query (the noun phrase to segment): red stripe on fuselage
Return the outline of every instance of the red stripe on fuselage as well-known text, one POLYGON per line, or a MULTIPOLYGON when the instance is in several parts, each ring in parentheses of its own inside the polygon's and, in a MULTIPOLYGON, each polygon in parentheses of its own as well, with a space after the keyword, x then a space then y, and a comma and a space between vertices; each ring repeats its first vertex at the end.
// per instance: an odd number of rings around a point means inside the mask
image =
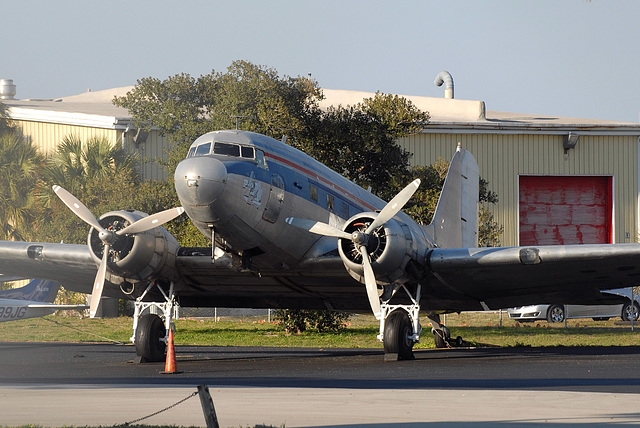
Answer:
POLYGON ((310 177, 314 177, 320 181, 324 182, 327 185, 334 188, 340 192, 344 195, 351 198, 365 207, 373 211, 378 209, 363 200, 342 188, 338 186, 331 181, 323 177, 308 169, 289 160, 278 156, 271 153, 265 153, 265 156, 272 159, 290 166, 296 169, 306 175, 310 177))

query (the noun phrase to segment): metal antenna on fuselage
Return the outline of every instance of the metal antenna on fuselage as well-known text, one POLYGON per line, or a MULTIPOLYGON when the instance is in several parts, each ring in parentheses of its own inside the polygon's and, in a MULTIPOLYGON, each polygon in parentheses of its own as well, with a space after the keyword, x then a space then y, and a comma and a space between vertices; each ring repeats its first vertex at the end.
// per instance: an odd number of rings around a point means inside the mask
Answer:
POLYGON ((229 117, 235 118, 236 122, 236 125, 235 130, 239 130, 239 125, 240 119, 244 119, 251 118, 250 116, 237 115, 233 115, 229 117))

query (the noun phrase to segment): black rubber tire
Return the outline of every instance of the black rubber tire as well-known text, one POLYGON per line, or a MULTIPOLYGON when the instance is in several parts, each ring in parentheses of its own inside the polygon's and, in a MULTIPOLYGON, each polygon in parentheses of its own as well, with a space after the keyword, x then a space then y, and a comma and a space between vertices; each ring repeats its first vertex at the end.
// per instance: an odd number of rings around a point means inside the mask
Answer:
POLYGON ((385 354, 397 354, 399 360, 408 360, 415 359, 412 350, 414 343, 410 337, 413 333, 413 327, 408 313, 402 309, 396 309, 386 319, 384 331, 384 346, 385 354))
POLYGON ((565 321, 565 310, 564 306, 560 305, 551 305, 547 311, 547 321, 550 323, 559 323, 565 321))
POLYGON ((631 303, 628 303, 624 305, 623 306, 621 317, 623 321, 632 321, 632 317, 633 321, 637 321, 640 313, 640 308, 636 302, 632 308, 631 303), (635 308, 635 313, 634 311, 635 308))
POLYGON ((166 331, 164 323, 158 315, 152 314, 146 314, 140 318, 136 332, 135 341, 136 352, 138 356, 143 358, 145 362, 159 362, 165 360, 166 344, 162 339, 166 336, 166 331))
POLYGON ((444 337, 439 333, 435 330, 433 331, 435 344, 436 348, 441 349, 450 347, 449 346, 450 336, 450 332, 448 328, 444 325, 443 328, 444 337))

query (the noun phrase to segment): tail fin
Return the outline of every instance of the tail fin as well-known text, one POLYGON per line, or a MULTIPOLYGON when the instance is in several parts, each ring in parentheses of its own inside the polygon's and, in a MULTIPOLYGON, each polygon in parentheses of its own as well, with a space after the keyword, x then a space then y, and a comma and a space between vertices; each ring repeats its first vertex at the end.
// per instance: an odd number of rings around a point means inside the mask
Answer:
POLYGON ((450 164, 449 170, 440 196, 432 222, 425 228, 440 248, 464 248, 477 247, 478 237, 478 209, 479 187, 479 168, 474 157, 470 152, 463 150, 459 144, 456 152, 450 164))
POLYGON ((19 300, 26 300, 51 303, 54 302, 60 287, 60 283, 54 281, 38 279, 34 279, 25 286, 19 288, 0 291, 0 298, 3 298, 19 300))

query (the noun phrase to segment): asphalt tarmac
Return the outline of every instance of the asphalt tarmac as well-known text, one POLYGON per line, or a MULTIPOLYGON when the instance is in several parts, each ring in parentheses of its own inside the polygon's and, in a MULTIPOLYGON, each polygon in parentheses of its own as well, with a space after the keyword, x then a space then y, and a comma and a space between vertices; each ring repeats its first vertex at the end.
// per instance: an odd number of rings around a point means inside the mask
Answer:
POLYGON ((190 426, 206 426, 199 399, 191 396, 200 384, 208 384, 221 426, 245 427, 260 424, 291 427, 416 427, 445 426, 498 427, 576 426, 585 427, 613 425, 622 427, 640 424, 640 347, 485 348, 417 351, 415 361, 384 363, 381 350, 223 347, 176 347, 179 374, 162 374, 164 363, 134 364, 135 351, 132 345, 87 344, 0 343, 0 426, 32 424, 44 426, 112 425, 135 421, 188 398, 184 402, 138 423, 190 426))

